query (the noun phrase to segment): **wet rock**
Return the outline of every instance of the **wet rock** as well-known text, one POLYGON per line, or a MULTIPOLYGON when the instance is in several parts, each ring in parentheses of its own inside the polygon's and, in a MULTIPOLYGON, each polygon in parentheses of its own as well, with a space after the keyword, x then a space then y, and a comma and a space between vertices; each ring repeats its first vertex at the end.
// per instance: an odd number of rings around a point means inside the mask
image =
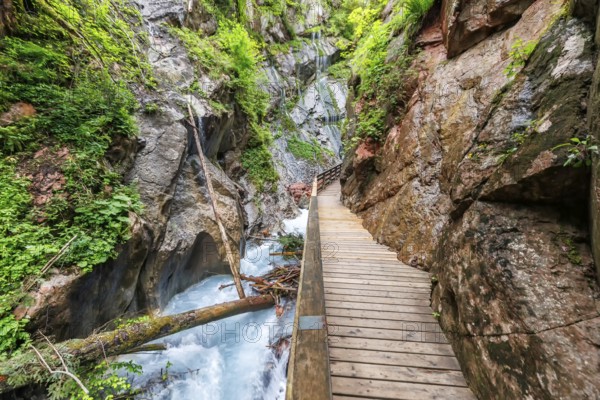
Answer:
MULTIPOLYGON (((427 46, 417 61, 425 69, 420 73, 419 84, 405 117, 390 130, 376 162, 364 169, 356 169, 355 160, 368 159, 369 153, 363 149, 344 162, 343 191, 344 201, 363 218, 363 223, 378 240, 396 249, 401 260, 432 271, 438 280, 432 301, 464 370, 471 387, 479 398, 598 398, 598 367, 599 293, 592 257, 592 247, 598 248, 597 238, 589 238, 586 213, 589 189, 589 170, 563 167, 568 149, 555 147, 587 132, 586 115, 591 115, 587 99, 593 71, 592 36, 585 24, 575 19, 560 20, 547 28, 560 12, 559 5, 543 0, 533 3, 513 26, 489 37, 449 61, 435 43, 427 46), (523 69, 518 68, 515 79, 508 78, 504 70, 511 61, 509 54, 515 39, 540 42, 523 69)), ((477 14, 471 22, 479 29, 477 14)))
POLYGON ((136 312, 136 294, 139 274, 145 262, 153 240, 153 233, 148 224, 134 214, 130 214, 131 239, 119 249, 119 256, 114 260, 98 267, 85 276, 57 272, 37 290, 28 295, 33 299, 33 304, 23 309, 22 314, 32 317, 27 327, 33 331, 38 330, 53 335, 57 341, 75 337, 84 337, 101 325, 128 312, 136 312))
POLYGON ((192 29, 202 32, 203 35, 210 36, 216 32, 218 26, 216 16, 207 10, 202 2, 197 0, 192 0, 188 2, 185 16, 184 25, 192 29))
POLYGON ((500 1, 502 0, 490 1, 476 0, 472 1, 462 0, 443 0, 442 5, 442 27, 444 43, 448 51, 448 56, 453 57, 457 55, 476 44, 503 27, 519 18, 528 7, 532 4, 534 0, 500 1))
POLYGON ((0 37, 4 35, 14 27, 15 23, 14 7, 12 0, 0 0, 0 8, 3 10, 0 14, 0 37))
MULTIPOLYGON (((592 243, 596 244, 600 243, 600 159, 594 156, 592 167, 592 175, 590 189, 590 229, 592 237, 592 243)), ((598 68, 598 60, 596 60, 596 67, 591 84, 587 117, 591 136, 592 136, 596 143, 600 143, 600 68, 598 68)), ((600 282, 600 246, 596 245, 592 247, 595 262, 598 281, 600 282)), ((595 42, 597 46, 600 41, 600 31, 597 24, 596 29, 595 42)), ((600 12, 598 16, 600 19, 600 12)))
MULTIPOLYGON (((217 225, 198 157, 194 155, 188 158, 182 167, 173 196, 168 219, 162 240, 155 250, 151 252, 140 276, 139 298, 143 302, 138 306, 154 308, 164 307, 171 297, 211 274, 223 274, 229 271, 228 265, 224 262, 225 256, 219 230, 217 225)), ((231 236, 231 245, 233 249, 239 248, 242 243, 243 226, 242 215, 236 188, 226 175, 211 163, 207 163, 215 190, 219 207, 219 214, 222 222, 231 236)))

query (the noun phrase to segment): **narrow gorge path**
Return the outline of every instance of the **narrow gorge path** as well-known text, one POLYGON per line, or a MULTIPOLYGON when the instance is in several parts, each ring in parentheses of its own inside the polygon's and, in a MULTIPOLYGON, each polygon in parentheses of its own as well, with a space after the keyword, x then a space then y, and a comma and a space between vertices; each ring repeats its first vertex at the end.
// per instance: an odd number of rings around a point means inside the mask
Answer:
POLYGON ((340 182, 335 182, 318 194, 318 207, 321 242, 332 390, 334 399, 475 399, 466 383, 457 360, 429 306, 431 283, 428 274, 398 261, 395 252, 375 242, 369 232, 362 227, 361 220, 340 202, 340 182))

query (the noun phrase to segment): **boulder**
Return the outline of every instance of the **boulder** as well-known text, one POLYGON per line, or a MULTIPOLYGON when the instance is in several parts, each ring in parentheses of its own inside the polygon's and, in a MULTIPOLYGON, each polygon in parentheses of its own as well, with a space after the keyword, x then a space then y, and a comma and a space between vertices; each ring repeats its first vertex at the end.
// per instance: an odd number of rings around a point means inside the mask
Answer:
POLYGON ((36 112, 35 108, 31 104, 23 102, 19 102, 12 105, 11 106, 8 111, 5 112, 0 115, 0 126, 6 126, 17 122, 22 119, 35 116, 36 112))

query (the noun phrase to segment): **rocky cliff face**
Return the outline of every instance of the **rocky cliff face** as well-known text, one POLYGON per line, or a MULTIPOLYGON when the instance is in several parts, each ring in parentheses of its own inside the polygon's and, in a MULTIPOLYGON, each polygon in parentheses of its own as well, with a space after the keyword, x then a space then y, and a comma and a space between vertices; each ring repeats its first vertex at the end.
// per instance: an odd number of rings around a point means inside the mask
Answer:
MULTIPOLYGON (((295 34, 306 38, 274 55, 265 53, 263 89, 270 94, 268 116, 274 141, 270 149, 280 181, 263 192, 253 185, 240 161, 250 135, 247 119, 236 106, 226 112, 215 108, 214 101, 234 102, 223 81, 199 72, 184 45, 169 28, 186 26, 208 36, 217 30, 217 20, 201 2, 139 0, 134 3, 142 14, 144 26, 139 28, 148 36, 147 58, 159 87, 155 90, 139 90, 137 94, 141 107, 137 120, 140 130, 138 142, 115 147, 111 154, 120 160, 127 181, 136 184, 145 208, 142 217, 131 216, 132 238, 120 248, 118 257, 84 276, 56 273, 32 294, 34 305, 18 309, 18 314, 31 316, 30 329, 51 332, 57 340, 86 335, 99 326, 117 317, 164 306, 172 296, 211 274, 228 272, 225 256, 200 164, 187 109, 188 102, 192 106, 220 209, 220 216, 228 232, 232 247, 244 254, 244 234, 261 230, 278 232, 280 220, 297 214, 297 207, 286 187, 301 182, 309 183, 317 172, 339 162, 340 139, 339 124, 345 108, 345 85, 327 76, 326 69, 340 54, 331 39, 305 32, 328 17, 323 8, 305 5, 310 11, 306 17, 298 18, 294 9, 286 11, 287 20, 292 21, 295 34), (320 159, 301 158, 289 150, 291 137, 329 150, 328 155, 320 159), (200 86, 200 93, 189 93, 194 85, 200 86)), ((248 8, 249 25, 270 44, 285 44, 292 39, 283 17, 265 17, 248 8)))
MULTIPOLYGON (((405 117, 390 130, 382 147, 364 142, 345 162, 343 193, 344 202, 363 217, 365 225, 379 241, 398 249, 401 260, 430 271, 435 278, 432 301, 471 385, 480 398, 597 398, 600 394, 598 345, 600 341, 599 291, 592 254, 600 242, 590 236, 588 213, 590 186, 590 169, 563 166, 573 145, 560 146, 575 137, 584 138, 588 132, 589 98, 595 63, 593 33, 583 21, 567 16, 558 3, 540 0, 531 5, 527 2, 511 3, 508 10, 495 10, 472 3, 465 8, 450 1, 443 1, 441 22, 423 30, 423 37, 438 29, 444 42, 428 44, 412 66, 419 70, 419 84, 411 100, 405 117), (538 43, 523 67, 513 62, 516 54, 529 43, 538 43), (490 34, 518 17, 512 27, 490 34), (517 39, 524 45, 515 47, 517 39)), ((592 215, 597 215, 597 186, 592 185, 592 215)))

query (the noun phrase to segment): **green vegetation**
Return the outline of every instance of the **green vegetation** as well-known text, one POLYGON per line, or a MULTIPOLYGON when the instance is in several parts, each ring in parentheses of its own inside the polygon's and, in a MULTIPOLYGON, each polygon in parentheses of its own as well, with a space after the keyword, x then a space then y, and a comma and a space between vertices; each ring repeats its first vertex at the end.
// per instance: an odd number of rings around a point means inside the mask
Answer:
POLYGON ((403 114, 415 75, 411 68, 414 57, 411 40, 418 29, 423 18, 433 4, 433 0, 398 0, 387 23, 379 19, 388 1, 379 1, 359 2, 355 0, 345 0, 332 14, 329 32, 344 37, 340 42, 345 51, 343 55, 347 58, 353 74, 358 78, 357 101, 363 104, 359 113, 355 135, 361 138, 369 137, 379 141, 384 139, 384 133, 388 125, 403 114), (399 35, 403 35, 403 40, 395 40, 399 35))
POLYGON ((517 74, 525 65, 531 55, 535 49, 538 43, 537 41, 530 41, 526 43, 522 41, 519 37, 513 44, 510 51, 509 56, 511 60, 507 66, 504 71, 505 75, 509 78, 514 78, 517 74))
POLYGON ((208 37, 202 37, 200 33, 192 31, 186 28, 172 28, 172 32, 180 38, 186 47, 190 56, 202 71, 210 74, 214 79, 224 78, 234 97, 235 102, 247 119, 251 137, 242 156, 242 165, 247 170, 250 180, 261 191, 265 189, 267 183, 274 183, 279 179, 275 170, 268 147, 272 140, 271 134, 263 125, 263 119, 266 113, 268 104, 268 94, 260 88, 260 84, 264 78, 260 70, 260 64, 263 60, 259 48, 259 44, 252 38, 241 24, 222 20, 215 35, 208 37))
POLYGON ((130 26, 139 22, 139 14, 120 1, 61 1, 47 0, 35 2, 35 13, 19 8, 22 3, 17 2, 18 24, 12 36, 3 38, 0 44, 0 111, 9 116, 0 129, 0 268, 0 357, 8 356, 30 340, 24 330, 27 320, 16 321, 11 311, 46 270, 52 257, 60 255, 51 266, 62 268, 78 268, 84 273, 116 256, 116 246, 129 238, 129 213, 141 211, 141 204, 135 188, 126 186, 104 156, 115 139, 127 141, 138 133, 132 114, 138 105, 125 83, 153 86, 147 63, 139 55, 140 38, 134 36, 130 26), (29 114, 18 113, 19 107, 29 109, 29 114), (60 253, 61 248, 69 242, 70 246, 60 253))
POLYGON ((324 163, 326 154, 332 157, 334 156, 332 151, 324 148, 319 144, 317 140, 313 138, 311 142, 307 142, 300 139, 297 135, 292 135, 287 141, 287 149, 298 159, 302 159, 310 161, 316 164, 324 163))
POLYGON ((503 164, 512 154, 516 153, 520 146, 525 143, 526 139, 531 136, 538 133, 537 129, 539 124, 538 120, 529 121, 523 130, 512 133, 510 140, 512 143, 511 147, 510 147, 503 152, 498 159, 499 164, 503 164))
POLYGON ((347 81, 351 76, 352 72, 350 67, 346 63, 342 61, 332 65, 328 69, 329 75, 336 79, 347 81))
POLYGON ((68 398, 74 400, 94 400, 98 399, 111 400, 122 398, 130 398, 134 393, 131 383, 130 375, 141 375, 143 371, 141 366, 132 361, 124 362, 111 362, 106 361, 99 364, 90 370, 86 371, 81 371, 79 374, 84 385, 89 391, 88 395, 84 393, 74 380, 64 377, 53 382, 48 388, 48 395, 50 400, 62 400, 68 398), (127 376, 122 376, 119 371, 127 372, 127 376))
POLYGON ((552 151, 565 147, 567 148, 567 158, 562 166, 571 166, 577 168, 584 166, 589 168, 592 164, 593 157, 599 155, 598 146, 592 136, 588 135, 582 139, 575 137, 570 139, 568 143, 561 144, 553 148, 552 151))
POLYGON ((261 192, 267 188, 267 184, 276 183, 279 177, 274 167, 270 152, 266 146, 257 146, 248 148, 242 153, 242 165, 247 171, 251 181, 261 192))
POLYGON ((282 252, 290 252, 295 253, 303 250, 304 246, 304 238, 302 234, 298 233, 291 233, 279 237, 277 240, 282 247, 282 252))

